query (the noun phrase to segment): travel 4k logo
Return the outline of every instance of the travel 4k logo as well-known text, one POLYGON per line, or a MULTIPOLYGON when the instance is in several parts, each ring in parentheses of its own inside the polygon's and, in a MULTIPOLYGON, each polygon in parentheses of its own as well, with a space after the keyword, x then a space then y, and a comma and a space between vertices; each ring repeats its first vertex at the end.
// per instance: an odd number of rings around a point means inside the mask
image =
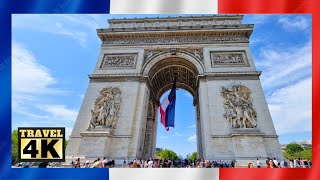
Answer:
POLYGON ((33 162, 38 161, 45 162, 43 161, 58 162, 65 162, 65 128, 59 127, 19 127, 18 130, 18 155, 19 161, 31 161, 33 162))

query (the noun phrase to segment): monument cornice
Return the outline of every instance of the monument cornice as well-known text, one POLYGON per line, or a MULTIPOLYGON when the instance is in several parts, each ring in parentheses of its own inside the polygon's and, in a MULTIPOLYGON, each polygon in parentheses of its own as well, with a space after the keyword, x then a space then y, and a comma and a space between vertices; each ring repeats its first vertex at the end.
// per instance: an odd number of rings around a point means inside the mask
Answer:
MULTIPOLYGON (((235 71, 231 72, 206 72, 206 73, 202 75, 197 75, 201 78, 211 77, 214 76, 218 77, 233 76, 235 75, 240 76, 245 76, 249 75, 254 76, 260 76, 262 72, 260 71, 235 71)), ((147 79, 148 77, 149 76, 144 76, 140 73, 129 73, 127 74, 90 74, 87 76, 91 79, 102 79, 110 77, 122 78, 126 78, 130 77, 134 78, 147 79)))
POLYGON ((207 36, 208 35, 231 35, 229 34, 236 35, 251 35, 253 29, 254 28, 246 26, 242 26, 244 27, 230 28, 218 28, 202 29, 204 28, 198 29, 167 29, 154 31, 150 30, 140 31, 125 32, 105 31, 97 30, 97 33, 101 40, 102 40, 102 36, 104 36, 104 38, 113 38, 132 37, 156 37, 160 35, 163 36, 167 35, 170 36, 182 36, 186 35, 190 36, 192 35, 196 36, 203 35, 207 36))
POLYGON ((98 34, 107 33, 118 33, 123 32, 121 33, 140 32, 150 32, 169 31, 183 31, 198 30, 196 31, 203 30, 215 30, 213 29, 220 30, 224 30, 241 29, 250 28, 248 29, 253 29, 254 25, 252 24, 236 24, 230 25, 232 24, 225 25, 227 24, 222 24, 220 25, 203 25, 183 26, 172 26, 152 27, 133 27, 113 28, 104 28, 96 29, 96 30, 98 34))
POLYGON ((105 32, 97 33, 102 42, 102 46, 106 46, 111 45, 113 46, 118 45, 132 45, 155 44, 196 44, 205 44, 228 43, 233 42, 248 43, 253 29, 249 27, 250 28, 225 29, 212 29, 190 30, 172 30, 158 31, 151 31, 123 32, 105 32))

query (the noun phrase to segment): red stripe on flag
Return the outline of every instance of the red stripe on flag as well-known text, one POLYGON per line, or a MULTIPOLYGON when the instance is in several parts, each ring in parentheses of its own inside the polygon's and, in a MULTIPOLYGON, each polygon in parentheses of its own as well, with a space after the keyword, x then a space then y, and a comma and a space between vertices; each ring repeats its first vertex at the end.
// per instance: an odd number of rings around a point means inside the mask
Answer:
MULTIPOLYGON (((276 169, 264 168, 256 168, 252 169, 246 168, 223 168, 219 169, 219 179, 222 180, 259 180, 257 179, 262 180, 266 179, 273 180, 286 180, 284 179, 293 180, 311 180, 315 179, 316 175, 316 168, 315 170, 313 166, 312 168, 280 168, 276 169)), ((319 162, 314 162, 317 163, 319 162)))
POLYGON ((166 117, 165 109, 164 111, 160 105, 160 111, 161 119, 161 123, 165 126, 166 126, 165 119, 165 115, 166 117))
POLYGON ((234 14, 239 13, 243 14, 250 13, 311 13, 312 4, 312 0, 218 0, 218 13, 220 14, 226 13, 230 13, 234 14))

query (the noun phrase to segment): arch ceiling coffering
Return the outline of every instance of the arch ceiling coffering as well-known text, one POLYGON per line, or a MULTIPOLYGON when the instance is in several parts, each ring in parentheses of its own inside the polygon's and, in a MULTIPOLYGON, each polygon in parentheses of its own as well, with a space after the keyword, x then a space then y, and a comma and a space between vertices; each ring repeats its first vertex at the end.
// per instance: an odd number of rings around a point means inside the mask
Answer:
POLYGON ((196 67, 190 62, 182 58, 177 57, 173 57, 162 60, 154 65, 150 70, 148 76, 151 83, 152 89, 157 99, 159 99, 163 93, 172 88, 173 82, 176 76, 176 82, 177 88, 182 88, 188 91, 195 97, 197 91, 198 83, 198 72, 196 67))

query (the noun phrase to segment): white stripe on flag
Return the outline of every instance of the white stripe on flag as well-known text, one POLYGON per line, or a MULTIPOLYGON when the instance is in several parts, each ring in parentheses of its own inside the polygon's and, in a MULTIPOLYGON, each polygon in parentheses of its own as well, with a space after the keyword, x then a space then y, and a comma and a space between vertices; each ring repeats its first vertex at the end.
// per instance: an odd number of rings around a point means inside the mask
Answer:
POLYGON ((110 14, 218 14, 218 0, 110 0, 110 14))
POLYGON ((109 171, 109 180, 142 180, 146 179, 153 180, 167 180, 171 179, 184 180, 218 180, 219 178, 219 169, 217 168, 210 168, 206 169, 196 168, 181 168, 183 169, 175 168, 169 168, 165 169, 157 168, 133 168, 135 169, 127 168, 110 168, 109 171))
POLYGON ((166 96, 162 102, 161 105, 162 110, 165 112, 166 112, 166 110, 170 102, 168 98, 168 96, 166 96))

